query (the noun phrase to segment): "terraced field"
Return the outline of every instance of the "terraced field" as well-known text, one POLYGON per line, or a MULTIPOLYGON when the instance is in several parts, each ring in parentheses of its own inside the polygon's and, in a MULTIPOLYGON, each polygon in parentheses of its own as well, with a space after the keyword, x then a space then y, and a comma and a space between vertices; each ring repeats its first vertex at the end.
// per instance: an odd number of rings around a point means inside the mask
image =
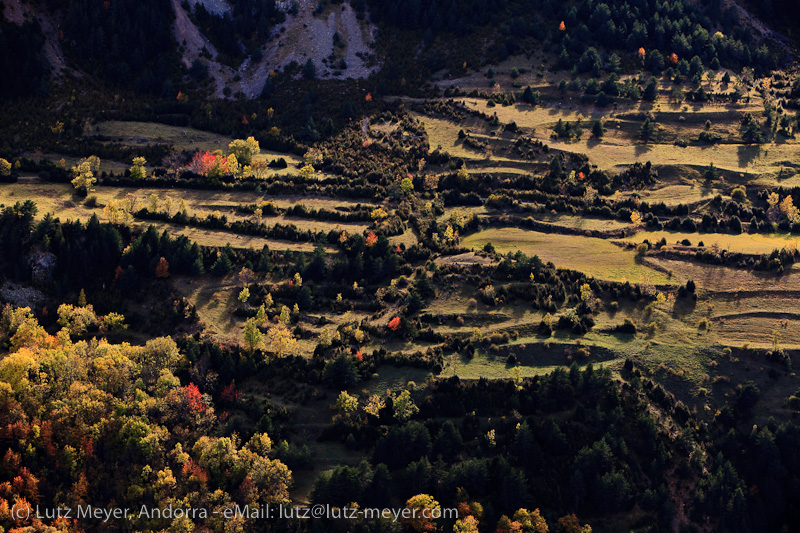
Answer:
POLYGON ((554 263, 557 267, 581 271, 591 276, 612 281, 666 285, 675 283, 667 275, 636 262, 635 254, 615 245, 608 240, 574 235, 551 234, 514 228, 490 229, 467 236, 462 241, 465 246, 481 250, 487 243, 491 243, 501 253, 520 251, 530 256, 537 255, 544 261, 554 263))

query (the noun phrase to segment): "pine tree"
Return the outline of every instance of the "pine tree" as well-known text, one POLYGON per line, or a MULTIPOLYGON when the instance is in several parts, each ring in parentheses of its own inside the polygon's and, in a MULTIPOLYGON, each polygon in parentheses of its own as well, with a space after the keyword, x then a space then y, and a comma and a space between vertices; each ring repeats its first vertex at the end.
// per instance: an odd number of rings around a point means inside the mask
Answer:
POLYGON ((594 137, 599 139, 603 137, 605 129, 599 119, 594 121, 592 128, 592 134, 594 137))
POLYGON ((655 124, 648 118, 645 121, 639 133, 639 137, 644 143, 648 143, 656 137, 657 129, 655 124))

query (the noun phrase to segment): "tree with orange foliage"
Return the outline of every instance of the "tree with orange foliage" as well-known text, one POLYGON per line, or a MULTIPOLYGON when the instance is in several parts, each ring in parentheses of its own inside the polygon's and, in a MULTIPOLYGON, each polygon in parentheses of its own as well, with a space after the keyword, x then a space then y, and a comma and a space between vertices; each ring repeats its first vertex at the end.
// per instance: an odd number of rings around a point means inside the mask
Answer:
POLYGON ((367 247, 371 247, 375 244, 376 244, 378 239, 377 235, 374 232, 370 232, 367 237, 366 240, 366 245, 367 247))
POLYGON ((562 20, 559 25, 559 31, 563 31, 562 32, 566 30, 565 21, 562 20))
POLYGON ((155 272, 156 277, 164 279, 169 277, 169 264, 167 260, 163 257, 161 257, 156 267, 155 272))
POLYGON ((673 53, 670 54, 669 59, 670 63, 674 65, 677 65, 679 59, 677 54, 673 52, 673 53))
POLYGON ((588 524, 582 526, 577 516, 573 513, 562 517, 558 519, 559 530, 565 533, 592 533, 592 528, 588 524))
POLYGON ((640 60, 643 61, 645 60, 646 52, 644 47, 640 47, 637 53, 640 60))
POLYGON ((397 331, 400 327, 401 323, 401 320, 399 316, 396 316, 390 320, 388 324, 389 329, 393 331, 397 331))

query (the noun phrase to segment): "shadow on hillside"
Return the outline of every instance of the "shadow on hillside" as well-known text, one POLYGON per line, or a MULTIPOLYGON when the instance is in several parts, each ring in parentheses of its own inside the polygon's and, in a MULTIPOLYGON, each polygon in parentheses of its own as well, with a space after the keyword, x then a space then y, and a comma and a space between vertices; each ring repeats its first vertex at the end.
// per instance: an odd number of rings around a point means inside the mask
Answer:
POLYGON ((673 317, 676 318, 687 315, 692 314, 695 310, 697 303, 696 299, 689 297, 685 298, 678 298, 675 302, 673 308, 673 317))
POLYGON ((761 149, 760 145, 742 145, 737 148, 738 161, 740 167, 747 167, 759 157, 761 149))
POLYGON ((591 149, 601 144, 602 140, 595 137, 593 137, 588 140, 587 141, 587 148, 591 149))

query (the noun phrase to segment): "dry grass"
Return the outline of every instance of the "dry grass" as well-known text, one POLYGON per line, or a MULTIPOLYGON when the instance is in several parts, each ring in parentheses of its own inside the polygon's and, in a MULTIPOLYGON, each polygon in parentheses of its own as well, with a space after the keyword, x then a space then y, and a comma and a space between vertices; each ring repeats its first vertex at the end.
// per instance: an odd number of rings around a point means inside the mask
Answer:
MULTIPOLYGON (((715 129, 737 132, 740 117, 743 112, 762 108, 754 99, 750 104, 731 107, 710 104, 694 106, 674 106, 661 98, 655 103, 640 102, 636 103, 621 102, 616 109, 600 109, 575 103, 568 99, 551 106, 532 107, 526 104, 488 107, 486 99, 466 98, 461 100, 468 107, 490 114, 496 114, 502 123, 515 122, 518 126, 535 129, 535 137, 560 150, 588 155, 592 162, 602 169, 609 169, 638 162, 650 161, 656 165, 683 165, 707 166, 711 163, 721 169, 734 172, 777 173, 781 167, 781 162, 793 160, 798 148, 798 141, 792 141, 754 146, 736 143, 679 148, 671 144, 638 145, 632 135, 637 132, 642 120, 628 120, 627 114, 655 113, 657 122, 678 130, 681 135, 696 136, 702 128, 699 123, 711 118, 715 129), (582 139, 572 142, 551 139, 552 127, 559 119, 572 122, 583 119, 585 131, 582 139), (618 124, 617 128, 611 127, 601 142, 591 139, 589 129, 592 121, 601 117, 618 124), (695 113, 700 117, 692 121, 679 121, 680 117, 692 117, 695 113)), ((446 134, 447 126, 433 125, 432 130, 437 140, 446 148, 454 143, 452 136, 446 134)))
POLYGON ((769 253, 776 249, 789 248, 797 248, 800 243, 800 237, 787 234, 753 234, 743 233, 738 235, 714 233, 689 233, 666 231, 639 232, 624 242, 642 243, 647 238, 652 244, 664 238, 669 246, 685 239, 689 240, 695 247, 702 241, 706 249, 711 249, 716 245, 717 249, 750 254, 764 254, 769 253))
POLYGON ((109 137, 115 142, 120 142, 129 146, 141 146, 151 144, 165 144, 176 147, 182 150, 226 150, 232 138, 191 128, 176 127, 157 123, 148 122, 107 121, 98 123, 94 129, 94 134, 109 137))
POLYGON ((631 227, 630 223, 616 220, 600 219, 570 215, 559 214, 555 215, 549 214, 537 214, 534 218, 539 221, 548 223, 553 225, 584 230, 609 231, 618 230, 631 227))
POLYGON ((645 262, 671 272, 676 281, 683 283, 689 279, 694 280, 699 288, 709 291, 734 293, 747 291, 772 292, 782 292, 787 291, 800 292, 800 272, 794 270, 790 273, 779 277, 773 272, 753 272, 741 269, 683 261, 654 258, 646 258, 645 262))
MULTIPOLYGON (((63 220, 78 220, 85 221, 96 215, 103 221, 102 207, 111 199, 122 199, 131 192, 140 197, 140 207, 149 195, 155 193, 162 197, 167 193, 174 199, 173 206, 176 210, 180 198, 184 198, 189 214, 209 213, 215 209, 226 208, 239 204, 244 193, 233 192, 216 194, 202 191, 183 191, 152 189, 134 189, 103 187, 96 187, 89 193, 98 197, 98 207, 90 208, 84 205, 84 200, 73 195, 71 186, 67 184, 29 183, 0 185, 0 204, 8 205, 30 199, 37 203, 40 218, 48 213, 63 220)), ((135 220, 132 225, 138 227, 145 227, 152 224, 161 229, 165 229, 172 235, 184 235, 204 246, 224 246, 229 243, 234 247, 259 249, 266 245, 276 250, 313 251, 316 243, 291 242, 230 233, 223 230, 214 230, 181 226, 152 221, 135 220)), ((297 218, 274 217, 275 222, 292 223, 302 229, 323 230, 338 229, 360 233, 368 226, 361 224, 335 223, 297 218)), ((260 198, 253 194, 246 203, 251 203, 260 198)), ((333 248, 326 246, 329 251, 333 248)))
POLYGON ((623 282, 657 284, 671 284, 675 282, 662 273, 637 263, 633 252, 625 250, 603 239, 571 235, 550 234, 515 228, 503 228, 486 230, 466 237, 461 241, 464 246, 481 249, 486 243, 492 243, 497 251, 503 253, 521 251, 529 256, 537 255, 544 261, 552 262, 558 267, 577 270, 597 278, 623 282))
POLYGON ((669 206, 684 204, 689 205, 711 200, 718 194, 724 195, 722 190, 713 188, 690 185, 668 185, 657 189, 637 191, 641 199, 651 204, 659 203, 663 203, 669 206))

